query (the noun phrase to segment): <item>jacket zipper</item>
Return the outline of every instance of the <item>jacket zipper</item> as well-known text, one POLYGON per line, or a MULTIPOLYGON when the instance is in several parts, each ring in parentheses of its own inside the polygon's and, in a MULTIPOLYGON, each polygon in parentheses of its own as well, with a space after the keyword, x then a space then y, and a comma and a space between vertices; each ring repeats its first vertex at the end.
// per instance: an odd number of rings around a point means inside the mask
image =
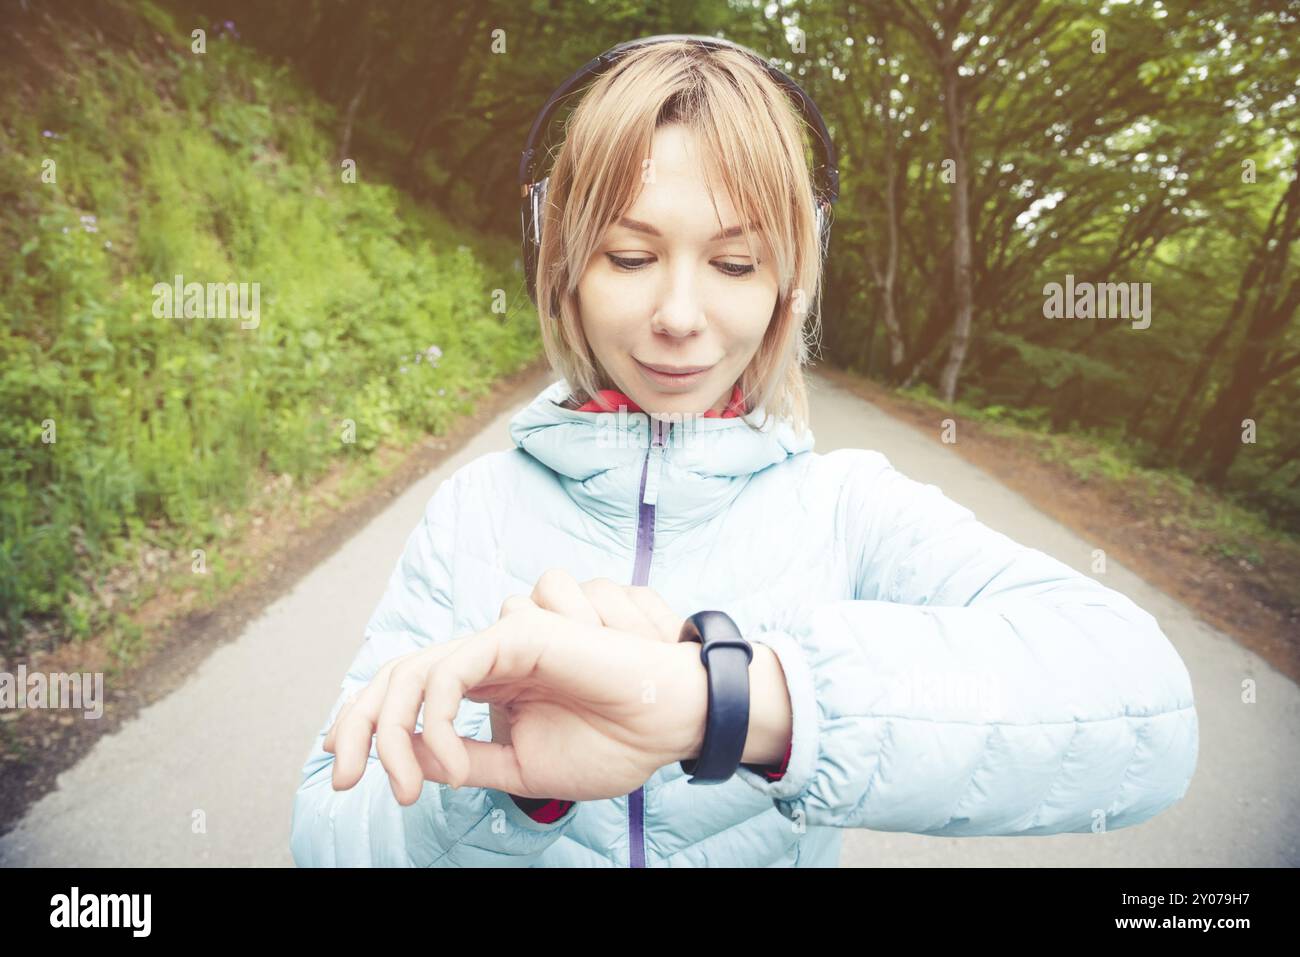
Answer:
MULTIPOLYGON (((647 584, 654 542, 655 518, 658 488, 667 433, 671 431, 672 423, 651 419, 652 439, 643 467, 639 492, 636 552, 632 585, 643 586, 647 584)), ((645 867, 644 822, 644 787, 639 787, 629 795, 628 806, 631 868, 645 867)))

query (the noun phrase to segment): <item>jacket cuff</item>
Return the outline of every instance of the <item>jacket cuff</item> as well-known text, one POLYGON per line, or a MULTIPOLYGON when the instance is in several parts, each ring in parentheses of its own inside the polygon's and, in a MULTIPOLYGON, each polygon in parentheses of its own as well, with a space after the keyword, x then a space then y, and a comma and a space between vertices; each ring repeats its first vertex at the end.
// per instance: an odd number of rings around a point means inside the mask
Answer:
POLYGON ((787 746, 783 760, 778 764, 744 764, 740 766, 748 769, 770 781, 780 780, 788 769, 792 747, 792 740, 787 746))
POLYGON ((510 794, 512 799, 529 817, 538 822, 548 824, 554 822, 564 815, 575 802, 566 800, 547 798, 526 798, 518 795, 510 794))
POLYGON ((573 819, 577 812, 577 802, 568 802, 548 800, 552 805, 561 804, 569 804, 562 813, 548 821, 537 820, 520 806, 510 794, 499 789, 487 788, 487 792, 491 813, 495 816, 497 811, 501 812, 507 824, 532 831, 550 831, 563 826, 573 819))
POLYGON ((754 771, 751 766, 742 764, 737 769, 736 776, 773 800, 778 810, 786 817, 793 819, 793 806, 811 783, 819 748, 819 726, 813 679, 806 654, 797 641, 786 632, 773 630, 747 635, 749 642, 767 645, 776 655, 784 673, 792 711, 792 738, 782 773, 776 778, 754 771))

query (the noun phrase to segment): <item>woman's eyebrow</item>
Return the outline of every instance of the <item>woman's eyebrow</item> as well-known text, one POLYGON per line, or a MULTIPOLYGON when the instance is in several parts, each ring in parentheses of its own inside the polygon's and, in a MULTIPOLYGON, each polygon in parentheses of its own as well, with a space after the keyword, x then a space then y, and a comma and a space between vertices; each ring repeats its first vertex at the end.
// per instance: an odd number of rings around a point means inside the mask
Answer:
MULTIPOLYGON (((662 238, 662 233, 656 228, 650 224, 623 216, 616 225, 635 231, 662 238)), ((735 225, 724 229, 710 238, 709 242, 732 238, 743 234, 742 226, 735 225)), ((758 231, 757 223, 750 223, 750 231, 758 231)))

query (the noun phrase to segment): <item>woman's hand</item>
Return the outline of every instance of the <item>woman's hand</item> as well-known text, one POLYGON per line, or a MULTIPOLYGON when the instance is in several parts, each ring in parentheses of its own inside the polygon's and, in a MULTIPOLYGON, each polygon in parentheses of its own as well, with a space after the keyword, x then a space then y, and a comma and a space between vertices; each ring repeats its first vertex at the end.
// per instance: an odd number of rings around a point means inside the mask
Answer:
MULTIPOLYGON (((570 618, 545 608, 516 605, 495 624, 476 634, 447 641, 389 662, 339 717, 326 737, 325 750, 335 752, 334 788, 350 789, 364 773, 372 731, 399 804, 414 804, 426 779, 453 786, 494 787, 518 796, 589 800, 625 795, 642 784, 660 767, 699 752, 707 708, 707 679, 696 644, 666 641, 671 625, 662 610, 642 612, 650 627, 618 600, 609 598, 609 616, 625 615, 633 631, 608 626, 570 618), (484 742, 460 738, 452 725, 463 698, 499 706, 511 725, 511 743, 484 742), (422 702, 424 707, 423 732, 413 731, 422 702)), ((628 600, 632 609, 640 608, 645 593, 628 600)))
MULTIPOLYGON (((677 643, 684 622, 653 589, 645 586, 624 586, 605 578, 596 578, 581 584, 564 569, 549 569, 539 579, 530 596, 510 596, 503 604, 500 617, 528 608, 541 608, 556 612, 576 621, 605 626, 641 635, 649 640, 677 643)), ((493 742, 511 743, 510 723, 500 707, 494 703, 490 707, 490 724, 493 742)))

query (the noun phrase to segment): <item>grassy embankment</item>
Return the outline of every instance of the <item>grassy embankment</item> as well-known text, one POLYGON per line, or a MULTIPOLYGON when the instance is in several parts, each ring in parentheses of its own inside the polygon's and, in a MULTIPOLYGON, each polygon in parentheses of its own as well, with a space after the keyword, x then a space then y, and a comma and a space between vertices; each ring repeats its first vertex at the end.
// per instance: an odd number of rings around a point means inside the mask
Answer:
POLYGON ((0 244, 0 652, 1 662, 91 639, 107 643, 111 669, 130 667, 148 641, 131 612, 159 593, 188 592, 202 608, 255 570, 240 549, 254 514, 322 506, 303 491, 330 474, 335 495, 355 495, 379 478, 419 436, 442 435, 503 377, 531 362, 541 348, 514 263, 515 245, 460 232, 359 169, 355 183, 344 182, 331 134, 339 125, 284 69, 272 69, 230 35, 210 30, 202 55, 190 50, 190 27, 147 3, 97 12, 97 24, 70 16, 12 39, 24 54, 11 71, 17 80, 1 91, 0 244), (246 284, 258 286, 258 318, 158 318, 154 286, 185 282, 246 284), (509 312, 492 311, 508 296, 509 312))

